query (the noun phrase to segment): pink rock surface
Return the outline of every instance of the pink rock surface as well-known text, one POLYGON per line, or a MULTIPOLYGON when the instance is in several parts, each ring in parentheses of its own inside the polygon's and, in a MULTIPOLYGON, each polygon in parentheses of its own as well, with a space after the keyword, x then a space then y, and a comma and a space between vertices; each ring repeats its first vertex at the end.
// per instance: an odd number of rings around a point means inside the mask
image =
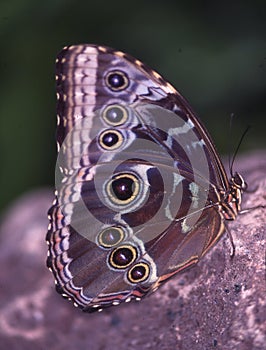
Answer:
MULTIPOLYGON (((85 314, 55 292, 53 278, 45 263, 47 250, 45 236, 48 222, 46 213, 52 201, 52 190, 45 189, 27 194, 15 202, 4 215, 0 229, 0 349, 72 349, 106 350, 117 349, 180 349, 263 350, 266 343, 266 302, 265 269, 266 209, 260 208, 251 210, 239 216, 237 220, 229 225, 236 247, 235 258, 230 259, 230 245, 226 234, 220 241, 201 261, 196 267, 175 277, 151 296, 138 303, 134 302, 105 310, 95 314, 85 314)), ((245 176, 252 192, 244 195, 243 208, 251 208, 266 204, 266 151, 260 151, 240 157, 234 167, 245 176)))

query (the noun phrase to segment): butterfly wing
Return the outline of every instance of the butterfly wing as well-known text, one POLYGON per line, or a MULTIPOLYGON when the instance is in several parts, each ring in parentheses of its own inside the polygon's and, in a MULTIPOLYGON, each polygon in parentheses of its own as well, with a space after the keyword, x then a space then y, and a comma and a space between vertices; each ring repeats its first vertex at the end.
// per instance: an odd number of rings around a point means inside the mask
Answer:
POLYGON ((56 199, 49 212, 50 223, 47 238, 49 249, 47 264, 54 274, 58 291, 86 311, 92 311, 135 298, 139 299, 175 273, 195 263, 221 235, 223 228, 221 216, 217 208, 219 200, 219 190, 228 187, 227 178, 207 132, 182 96, 158 74, 130 56, 105 47, 90 45, 66 47, 59 55, 57 61, 57 102, 58 124, 57 128, 58 156, 56 171, 56 199))

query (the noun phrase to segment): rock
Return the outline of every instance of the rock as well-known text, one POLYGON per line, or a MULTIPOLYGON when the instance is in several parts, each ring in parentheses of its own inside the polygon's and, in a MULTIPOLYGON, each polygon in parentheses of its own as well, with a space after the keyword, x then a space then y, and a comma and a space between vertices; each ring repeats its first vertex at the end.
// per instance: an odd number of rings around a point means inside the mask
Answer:
POLYGON ((265 348, 266 338, 265 236, 266 234, 265 209, 255 207, 266 204, 266 152, 262 151, 242 156, 235 166, 249 183, 251 192, 244 195, 243 208, 254 208, 238 216, 237 220, 229 225, 237 249, 234 258, 230 258, 230 243, 226 234, 220 241, 200 262, 195 268, 178 275, 172 279, 151 296, 138 303, 134 302, 107 309, 100 313, 87 314, 75 308, 55 291, 52 276, 45 264, 47 250, 45 240, 48 221, 46 214, 52 200, 52 190, 46 189, 27 194, 14 203, 4 215, 0 229, 0 262, 1 266, 0 305, 0 349, 65 349, 87 349, 91 350, 132 349, 185 349, 260 350, 265 348))

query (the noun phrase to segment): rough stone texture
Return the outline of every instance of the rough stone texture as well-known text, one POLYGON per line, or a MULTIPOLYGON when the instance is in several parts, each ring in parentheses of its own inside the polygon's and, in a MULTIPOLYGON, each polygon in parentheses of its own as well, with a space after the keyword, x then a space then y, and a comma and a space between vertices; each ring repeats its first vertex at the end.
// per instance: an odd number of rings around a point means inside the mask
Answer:
MULTIPOLYGON (((140 302, 134 302, 105 310, 101 313, 86 314, 75 308, 55 292, 52 275, 45 266, 46 252, 45 238, 47 223, 46 212, 51 203, 52 191, 42 190, 25 195, 12 205, 3 218, 0 231, 0 349, 87 349, 91 350, 128 349, 185 349, 260 350, 265 349, 266 339, 265 262, 266 210, 262 208, 254 209, 240 216, 230 227, 236 247, 235 258, 230 259, 230 245, 226 235, 196 267, 175 277, 151 296, 140 302)), ((253 193, 247 193, 244 197, 243 207, 253 208, 258 205, 266 205, 266 151, 261 151, 241 157, 235 166, 246 178, 253 193)))

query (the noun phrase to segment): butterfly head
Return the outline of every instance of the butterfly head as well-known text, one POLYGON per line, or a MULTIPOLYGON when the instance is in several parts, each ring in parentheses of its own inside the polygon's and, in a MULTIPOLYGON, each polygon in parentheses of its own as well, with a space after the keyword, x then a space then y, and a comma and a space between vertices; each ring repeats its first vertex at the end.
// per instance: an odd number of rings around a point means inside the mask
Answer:
POLYGON ((230 181, 231 187, 233 187, 236 189, 234 190, 238 190, 242 193, 247 190, 248 185, 247 184, 242 176, 237 172, 235 172, 230 181))
POLYGON ((223 215, 226 220, 234 220, 238 214, 241 209, 242 197, 243 192, 247 189, 247 184, 242 176, 237 172, 235 172, 233 176, 231 178, 229 184, 229 188, 225 198, 222 205, 223 207, 223 215))

